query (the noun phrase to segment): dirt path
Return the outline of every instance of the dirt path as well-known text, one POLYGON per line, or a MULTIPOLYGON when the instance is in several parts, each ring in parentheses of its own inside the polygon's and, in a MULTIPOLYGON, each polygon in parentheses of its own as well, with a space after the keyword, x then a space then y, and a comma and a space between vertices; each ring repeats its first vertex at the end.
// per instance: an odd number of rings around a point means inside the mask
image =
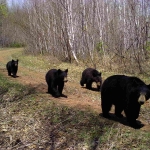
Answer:
MULTIPOLYGON (((46 72, 44 73, 32 70, 21 65, 20 61, 19 63, 19 67, 17 75, 20 77, 14 78, 7 76, 7 72, 5 68, 6 63, 10 60, 12 59, 12 54, 16 53, 17 50, 1 50, 0 53, 0 69, 3 73, 5 75, 11 80, 17 81, 17 82, 34 87, 39 93, 43 93, 43 96, 50 99, 71 107, 76 107, 83 110, 86 109, 90 109, 99 113, 101 112, 100 101, 100 93, 95 91, 91 91, 81 87, 79 83, 71 82, 67 82, 64 88, 63 93, 69 97, 67 98, 54 98, 50 95, 45 93, 47 92, 47 86, 45 82, 45 76, 46 72)), ((18 51, 20 51, 19 48, 18 51)))
MULTIPOLYGON (((23 67, 19 61, 19 66, 18 75, 19 77, 14 79, 14 78, 7 76, 7 72, 5 66, 8 61, 12 59, 12 54, 16 53, 17 50, 1 50, 0 53, 0 71, 5 75, 11 80, 16 81, 22 84, 34 87, 35 88, 37 92, 41 93, 44 98, 45 96, 45 98, 56 102, 70 107, 75 107, 82 110, 91 110, 97 113, 97 114, 101 113, 100 98, 100 93, 95 91, 91 91, 81 87, 79 83, 70 81, 66 83, 65 87, 64 88, 63 93, 69 97, 67 98, 54 98, 50 95, 46 93, 47 91, 47 86, 45 80, 45 76, 46 72, 42 73, 42 72, 32 70, 24 66, 23 67)), ((148 126, 143 127, 143 130, 150 130, 149 124, 148 126)), ((148 124, 145 121, 140 119, 143 123, 144 121, 144 124, 148 124)), ((149 105, 150 105, 149 101, 148 104, 149 105)))

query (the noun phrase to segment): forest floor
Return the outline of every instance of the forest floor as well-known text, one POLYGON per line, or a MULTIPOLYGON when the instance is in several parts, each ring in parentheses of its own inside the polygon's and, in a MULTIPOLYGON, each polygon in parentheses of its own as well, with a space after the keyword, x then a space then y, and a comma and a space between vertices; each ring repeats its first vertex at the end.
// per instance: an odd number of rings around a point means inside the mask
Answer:
MULTIPOLYGON (((50 60, 53 59, 46 56, 42 56, 38 57, 32 56, 25 56, 22 50, 23 49, 2 49, 4 50, 0 50, 0 69, 1 73, 5 76, 8 81, 15 82, 23 85, 33 90, 31 93, 34 91, 35 94, 34 97, 36 100, 34 104, 38 107, 34 109, 38 109, 39 105, 45 107, 50 104, 48 102, 52 102, 56 104, 62 105, 72 110, 76 109, 76 110, 89 112, 93 112, 93 114, 96 114, 99 118, 103 118, 102 120, 104 120, 105 124, 107 124, 104 118, 100 115, 99 117, 99 114, 101 114, 101 103, 100 92, 89 90, 85 88, 80 86, 79 81, 80 83, 81 74, 85 67, 81 66, 77 66, 74 64, 69 64, 61 62, 61 63, 57 60, 50 60), (47 85, 45 81, 45 75, 48 70, 53 68, 59 68, 63 70, 67 69, 68 68, 69 69, 68 76, 68 80, 69 80, 65 85, 63 92, 63 94, 67 95, 67 98, 55 98, 51 96, 51 95, 47 93, 47 85), (18 74, 17 72, 18 77, 17 78, 13 78, 7 75, 6 67, 5 67, 7 62, 11 60, 12 59, 19 59, 19 65, 18 74)), ((147 102, 142 108, 142 112, 139 117, 138 120, 139 120, 145 125, 139 130, 146 131, 150 131, 150 117, 149 113, 150 107, 150 103, 148 100, 147 102), (147 117, 144 116, 145 110, 146 110, 147 117)), ((122 122, 118 122, 118 121, 119 120, 115 119, 108 123, 113 125, 115 121, 115 123, 121 129, 123 128, 127 130, 133 130, 126 123, 122 122)), ((13 121, 21 120, 21 116, 17 115, 16 114, 16 109, 15 111, 15 115, 11 116, 14 120, 13 121)), ((26 148, 27 149, 40 149, 39 147, 33 148, 37 144, 32 144, 32 147, 31 145, 26 148)), ((111 74, 112 73, 102 73, 103 80, 111 74)), ((23 108, 17 108, 17 111, 22 111, 22 109, 26 106, 23 106, 23 108)), ((30 102, 30 96, 28 100, 28 98, 27 102, 30 102)), ((24 140, 22 138, 21 142, 25 141, 25 137, 24 140)), ((18 139, 17 136, 15 142, 17 142, 18 139)), ((15 104, 16 106, 21 104, 22 105, 20 102, 19 104, 15 104)), ((112 147, 107 145, 104 149, 108 146, 108 147, 112 147)), ((13 143, 14 139, 10 142, 13 143)), ((93 87, 95 87, 95 84, 93 84, 93 87)), ((28 141, 25 145, 27 146, 28 141)), ((26 103, 25 105, 30 105, 26 103)), ((26 109, 29 111, 29 108, 26 109)), ((57 126, 59 123, 55 125, 57 126)), ((59 149, 61 148, 57 148, 55 149, 59 149)), ((19 140, 20 142, 20 137, 19 140)), ((48 145, 47 148, 48 150, 48 145)), ((30 116, 29 114, 27 113, 30 116)))

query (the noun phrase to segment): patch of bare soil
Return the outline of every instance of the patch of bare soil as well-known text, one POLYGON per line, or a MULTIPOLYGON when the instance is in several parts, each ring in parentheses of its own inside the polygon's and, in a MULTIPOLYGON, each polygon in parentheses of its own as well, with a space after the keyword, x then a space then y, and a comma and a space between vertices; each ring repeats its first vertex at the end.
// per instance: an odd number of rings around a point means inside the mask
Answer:
MULTIPOLYGON (((7 63, 8 59, 13 52, 11 50, 8 50, 4 51, 0 51, 0 64, 2 64, 4 65, 0 65, 0 71, 5 75, 8 77, 9 81, 10 80, 16 81, 22 84, 27 85, 30 87, 34 87, 37 92, 43 94, 43 99, 45 96, 45 98, 67 106, 70 107, 75 107, 81 110, 91 110, 99 114, 101 113, 101 109, 100 102, 101 102, 100 97, 100 92, 88 90, 87 89, 80 86, 79 82, 69 81, 66 83, 64 88, 63 93, 64 94, 68 96, 67 98, 54 98, 49 94, 47 92, 47 86, 45 80, 45 76, 46 72, 44 73, 37 71, 32 70, 23 66, 19 65, 18 74, 17 73, 18 77, 17 78, 13 78, 8 76, 7 75, 6 67, 5 69, 4 64, 5 64, 7 63)), ((139 118, 146 126, 143 127, 143 130, 150 130, 150 126, 143 120, 140 119, 142 118, 139 118)), ((147 102, 147 105, 150 106, 149 102, 147 102)), ((69 77, 69 72, 68 75, 69 77)))

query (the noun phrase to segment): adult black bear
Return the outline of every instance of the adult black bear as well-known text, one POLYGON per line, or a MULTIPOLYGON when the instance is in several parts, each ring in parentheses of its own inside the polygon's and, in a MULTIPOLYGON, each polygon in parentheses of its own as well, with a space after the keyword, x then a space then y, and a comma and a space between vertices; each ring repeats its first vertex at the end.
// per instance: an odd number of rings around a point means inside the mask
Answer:
POLYGON ((64 82, 67 82, 68 81, 67 78, 68 69, 64 70, 66 71, 59 70, 61 69, 55 70, 57 69, 53 69, 49 70, 46 74, 45 78, 48 86, 48 93, 52 94, 52 96, 57 97, 68 97, 62 94, 62 93, 64 86, 64 82))
POLYGON ((109 112, 113 104, 115 107, 115 115, 118 117, 122 117, 124 116, 120 113, 124 110, 127 120, 129 123, 129 125, 135 128, 140 128, 140 126, 136 121, 139 115, 141 105, 145 103, 150 97, 150 85, 146 85, 143 81, 136 77, 131 77, 123 75, 115 75, 108 77, 104 82, 101 89, 101 103, 103 115, 104 117, 109 118, 109 112))
POLYGON ((12 61, 10 61, 6 64, 7 72, 8 70, 8 75, 11 76, 11 73, 12 75, 15 79, 17 74, 18 68, 18 58, 16 61, 12 59, 12 61))
POLYGON ((101 72, 99 72, 95 69, 91 68, 89 68, 85 69, 82 73, 82 76, 80 81, 80 85, 83 86, 85 85, 83 84, 86 84, 86 88, 91 90, 92 88, 92 83, 95 82, 96 82, 97 86, 97 88, 98 92, 101 88, 102 81, 101 72))

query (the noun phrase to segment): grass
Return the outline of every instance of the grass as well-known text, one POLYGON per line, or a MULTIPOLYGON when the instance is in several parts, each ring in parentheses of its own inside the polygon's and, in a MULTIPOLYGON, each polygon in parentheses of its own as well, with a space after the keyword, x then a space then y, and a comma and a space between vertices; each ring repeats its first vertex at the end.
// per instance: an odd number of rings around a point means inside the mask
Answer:
POLYGON ((98 149, 124 149, 122 148, 131 149, 149 149, 149 144, 150 133, 138 130, 134 130, 129 128, 122 128, 118 123, 107 120, 99 117, 98 115, 91 112, 81 111, 76 109, 72 109, 65 106, 59 105, 51 101, 47 101, 47 99, 43 99, 41 95, 32 95, 34 94, 23 97, 23 99, 17 102, 15 101, 11 102, 7 108, 6 112, 9 113, 9 118, 3 115, 2 116, 1 120, 5 118, 6 121, 3 125, 3 132, 1 132, 3 143, 0 147, 3 148, 20 149, 18 148, 35 149, 45 148, 64 149, 70 148, 79 149, 94 149, 95 146, 98 149), (10 137, 12 138, 9 142, 5 143, 6 137, 10 137), (16 144, 16 143, 17 140, 21 142, 16 144))
MULTIPOLYGON (((17 83, 1 74, 0 75, 0 145, 0 149, 8 149, 15 150, 19 149, 32 150, 48 149, 57 150, 62 149, 85 150, 118 150, 122 149, 127 150, 129 149, 136 150, 150 149, 149 141, 150 137, 150 132, 142 130, 136 130, 127 126, 125 126, 118 122, 111 120, 105 119, 93 110, 89 109, 82 110, 78 108, 72 108, 56 102, 58 101, 51 100, 47 94, 40 93, 35 91, 34 87, 30 86, 30 87, 17 83)), ((79 80, 81 71, 85 66, 77 66, 73 64, 61 63, 57 60, 56 64, 50 63, 50 58, 45 57, 41 56, 36 57, 30 56, 25 56, 21 51, 17 51, 19 52, 13 54, 11 58, 19 58, 20 64, 22 66, 30 68, 32 70, 39 70, 44 73, 50 68, 56 67, 65 69, 69 68, 71 74, 69 78, 73 83, 77 82, 79 80)), ((144 119, 148 121, 150 120, 149 107, 142 107, 141 115, 144 119)), ((92 96, 92 99, 99 100, 96 94, 90 95, 89 93, 88 97, 92 96)), ((70 93, 74 92, 73 87, 67 91, 70 93)), ((107 77, 110 73, 104 72, 104 77, 107 77)), ((144 77, 146 81, 150 80, 144 77)))
POLYGON ((0 117, 1 121, 0 142, 0 148, 20 149, 38 149, 42 148, 44 149, 48 148, 61 149, 71 148, 76 149, 93 149, 97 147, 97 149, 110 149, 115 150, 124 149, 137 149, 135 150, 150 149, 149 145, 150 133, 139 130, 135 130, 131 128, 122 127, 121 125, 116 122, 104 119, 100 117, 95 113, 88 111, 83 111, 66 107, 51 101, 49 101, 40 94, 38 95, 37 93, 27 94, 22 97, 22 91, 26 90, 25 86, 8 81, 1 74, 0 79, 0 86, 6 92, 0 94, 4 96, 6 94, 11 95, 15 93, 9 91, 7 87, 11 86, 14 92, 20 89, 19 93, 20 97, 19 100, 7 101, 7 105, 4 106, 4 101, 1 102, 0 117))
POLYGON ((19 52, 13 54, 12 57, 16 59, 19 59, 19 64, 20 64, 25 67, 31 69, 29 70, 33 70, 37 72, 45 73, 49 70, 54 68, 59 69, 60 69, 64 70, 68 68, 69 72, 69 80, 71 81, 75 81, 75 82, 80 79, 80 75, 82 71, 85 67, 86 66, 78 66, 74 64, 70 65, 69 63, 65 63, 60 61, 55 58, 48 56, 43 56, 39 55, 38 57, 29 55, 25 55, 21 52, 23 51, 19 51, 19 52))
MULTIPOLYGON (((19 59, 19 63, 21 63, 21 65, 35 71, 42 72, 44 73, 48 71, 48 70, 53 68, 60 69, 64 70, 68 68, 69 72, 69 77, 71 81, 75 81, 75 82, 79 81, 81 74, 84 69, 88 67, 94 67, 90 64, 82 64, 82 63, 78 65, 74 64, 71 64, 59 61, 58 59, 51 56, 47 56, 39 55, 38 56, 26 55, 22 52, 22 48, 17 48, 18 51, 13 53, 11 58, 18 59, 19 59)), ((100 63, 96 65, 98 66, 97 70, 98 70, 103 73, 102 74, 103 80, 110 76, 114 74, 123 74, 131 76, 137 76, 141 78, 141 79, 147 83, 150 83, 150 77, 144 74, 136 74, 123 73, 122 70, 112 70, 106 69, 105 65, 104 65, 100 63)), ((12 49, 12 51, 15 51, 16 49, 12 49)), ((8 50, 10 50, 9 48, 8 50)))
POLYGON ((26 95, 31 94, 34 90, 35 89, 31 89, 20 84, 12 81, 11 82, 5 77, 1 74, 0 75, 0 92, 1 98, 0 102, 3 101, 5 101, 7 98, 7 101, 11 101, 18 100, 22 98, 26 95))

